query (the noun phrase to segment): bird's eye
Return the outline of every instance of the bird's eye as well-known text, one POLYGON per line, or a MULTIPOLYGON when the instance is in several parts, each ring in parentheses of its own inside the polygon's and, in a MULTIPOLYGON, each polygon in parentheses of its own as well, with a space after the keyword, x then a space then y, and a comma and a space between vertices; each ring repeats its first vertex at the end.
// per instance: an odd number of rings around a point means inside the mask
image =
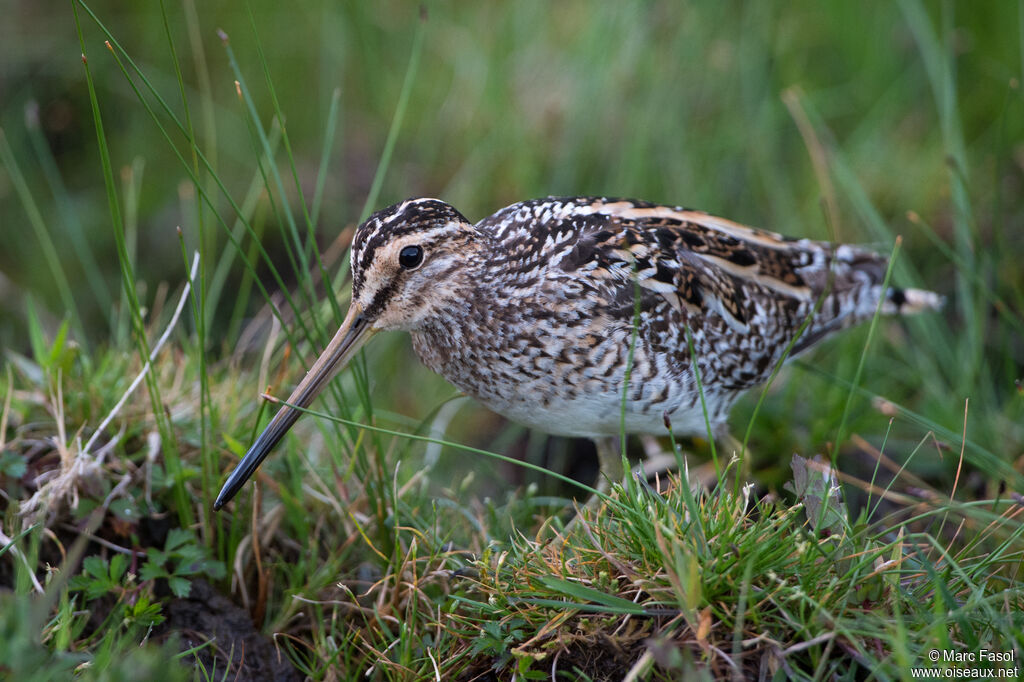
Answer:
POLYGON ((422 263, 423 259, 423 250, 421 246, 417 245, 411 245, 403 248, 400 252, 398 260, 400 265, 405 269, 414 269, 422 263))

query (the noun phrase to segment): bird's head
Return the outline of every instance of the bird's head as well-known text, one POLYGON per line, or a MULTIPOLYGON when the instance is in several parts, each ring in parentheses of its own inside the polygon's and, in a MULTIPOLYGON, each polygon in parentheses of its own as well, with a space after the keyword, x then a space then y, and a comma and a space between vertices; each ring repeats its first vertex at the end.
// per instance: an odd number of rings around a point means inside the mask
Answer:
POLYGON ((453 207, 436 199, 421 198, 404 201, 375 213, 357 229, 351 249, 351 266, 353 282, 352 303, 373 330, 414 330, 428 316, 443 309, 463 293, 466 286, 472 284, 471 268, 466 267, 477 241, 477 232, 473 225, 453 207))
POLYGON ((442 312, 473 286, 472 269, 465 266, 475 260, 472 252, 481 247, 476 230, 454 207, 435 199, 410 199, 377 212, 357 228, 351 249, 352 295, 348 313, 340 328, 288 399, 229 476, 214 504, 218 510, 231 499, 302 413, 288 405, 307 408, 332 377, 346 365, 351 358, 377 330, 416 330, 426 318, 442 312))

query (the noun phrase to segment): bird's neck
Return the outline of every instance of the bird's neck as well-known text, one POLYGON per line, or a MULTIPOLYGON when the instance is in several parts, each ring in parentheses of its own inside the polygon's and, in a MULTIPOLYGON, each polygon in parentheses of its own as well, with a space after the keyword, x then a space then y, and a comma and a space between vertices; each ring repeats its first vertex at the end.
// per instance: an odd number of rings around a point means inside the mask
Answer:
POLYGON ((480 272, 467 273, 465 277, 460 277, 456 286, 447 289, 445 304, 435 307, 433 313, 423 319, 411 333, 414 350, 425 365, 432 370, 454 381, 453 373, 457 368, 466 366, 464 354, 493 344, 497 331, 494 327, 494 312, 495 298, 487 285, 487 278, 480 272))

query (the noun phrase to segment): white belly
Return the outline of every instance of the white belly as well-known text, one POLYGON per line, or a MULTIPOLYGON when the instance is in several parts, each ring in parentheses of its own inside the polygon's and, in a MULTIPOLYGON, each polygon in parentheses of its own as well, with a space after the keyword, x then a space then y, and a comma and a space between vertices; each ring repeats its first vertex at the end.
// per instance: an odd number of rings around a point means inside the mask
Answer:
MULTIPOLYGON (((476 396, 481 403, 510 420, 553 435, 588 438, 617 435, 624 431, 629 434, 668 435, 664 415, 667 411, 673 434, 680 436, 706 435, 708 425, 699 399, 695 406, 684 400, 676 405, 669 404, 646 408, 645 401, 630 401, 623 416, 621 392, 616 396, 606 392, 532 400, 518 400, 525 393, 517 391, 517 395, 494 399, 489 396, 476 396)), ((708 418, 713 428, 724 419, 728 405, 720 405, 718 400, 708 400, 708 418)))

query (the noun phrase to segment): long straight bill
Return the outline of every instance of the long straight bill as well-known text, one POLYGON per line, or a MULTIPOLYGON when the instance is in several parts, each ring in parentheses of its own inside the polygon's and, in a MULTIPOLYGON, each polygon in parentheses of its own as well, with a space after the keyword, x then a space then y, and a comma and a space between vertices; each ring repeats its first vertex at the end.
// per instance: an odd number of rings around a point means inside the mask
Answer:
MULTIPOLYGON (((373 334, 373 330, 362 316, 362 310, 353 302, 341 327, 288 399, 287 403, 303 408, 308 407, 331 378, 348 363, 351 358, 373 334)), ((293 425, 302 413, 286 404, 277 413, 229 476, 214 503, 214 509, 219 510, 233 498, 270 452, 293 425)))

